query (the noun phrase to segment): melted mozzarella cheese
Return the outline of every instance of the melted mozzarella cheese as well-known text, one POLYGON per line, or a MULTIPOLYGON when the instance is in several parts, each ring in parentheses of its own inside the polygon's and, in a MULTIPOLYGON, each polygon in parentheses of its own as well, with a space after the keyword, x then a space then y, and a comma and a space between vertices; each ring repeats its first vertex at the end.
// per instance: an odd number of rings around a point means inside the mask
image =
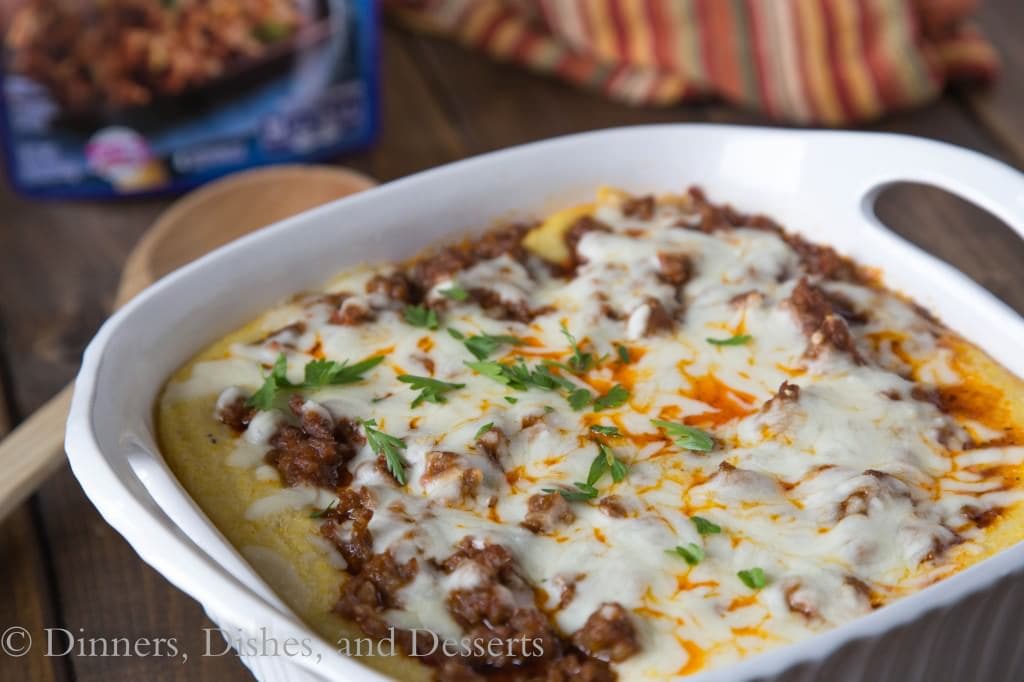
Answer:
MULTIPOLYGON (((741 227, 709 234, 683 228, 694 219, 675 204, 661 205, 649 220, 627 216, 615 200, 604 200, 592 212, 611 231, 586 233, 577 246, 583 262, 568 282, 536 264, 525 266, 505 255, 477 263, 457 276, 462 288, 489 288, 502 300, 547 310, 528 324, 488 318, 474 302, 446 302, 439 331, 409 326, 401 312, 361 295, 371 270, 359 270, 332 281, 330 292, 356 292, 360 305, 377 306, 376 320, 352 326, 330 324, 331 305, 290 303, 269 314, 275 325, 304 324, 255 344, 236 344, 228 358, 200 363, 165 395, 169 401, 224 391, 222 403, 255 391, 262 381, 258 365, 286 353, 289 379, 298 383, 313 354, 342 362, 384 353, 387 358, 360 383, 319 389, 306 405, 332 418, 375 419, 379 430, 403 439, 407 485, 400 489, 376 464, 377 456, 367 444, 350 463, 354 487, 367 486, 377 503, 370 527, 376 552, 391 551, 400 562, 417 556, 421 567, 388 620, 401 627, 428 628, 451 640, 462 634, 445 606, 450 591, 476 584, 472 564, 449 575, 435 568, 465 535, 509 548, 561 631, 572 634, 605 602, 617 601, 636 616, 642 652, 615 667, 623 677, 655 679, 717 666, 850 620, 942 573, 943 547, 971 540, 979 531, 963 516, 965 505, 984 510, 1017 502, 1003 480, 968 469, 1024 461, 1020 446, 963 450, 971 439, 964 427, 934 404, 908 396, 915 382, 944 386, 962 381, 933 323, 900 298, 873 286, 828 281, 821 286, 870 314, 850 331, 866 365, 838 351, 807 358, 807 339, 787 301, 802 270, 799 256, 776 232, 741 227), (626 404, 612 409, 574 411, 558 391, 515 391, 467 367, 474 359, 446 327, 470 334, 512 334, 529 342, 521 347, 502 345, 491 360, 569 358, 563 324, 595 357, 608 356, 584 376, 567 379, 600 395, 617 383, 630 391, 626 404), (606 441, 630 471, 623 481, 599 480, 599 497, 619 496, 627 515, 612 516, 595 502, 573 502, 574 521, 547 534, 534 533, 521 526, 531 495, 586 479, 596 452, 589 425, 616 425, 626 436, 606 441), (425 478, 428 452, 439 449, 459 454, 458 468, 476 468, 483 476, 476 495, 466 500, 453 477, 425 478), (682 449, 650 422, 654 419, 688 423, 713 434, 717 447, 706 453, 682 449), (396 377, 412 373, 465 386, 445 394, 446 403, 410 406, 416 392, 396 377), (659 276, 660 253, 686 254, 693 274, 679 291, 659 276), (488 422, 510 439, 496 463, 479 449, 475 434, 488 422), (673 313, 674 329, 647 334, 652 300, 673 313), (736 574, 754 567, 764 569, 768 586, 754 592, 736 574), (800 386, 799 399, 765 405, 785 380, 800 386), (693 543, 704 550, 704 559, 692 567, 671 549, 693 543), (701 536, 691 518, 697 514, 719 525, 723 532, 701 536), (749 334, 747 344, 721 347, 708 341, 749 334), (617 361, 616 344, 628 344, 633 360, 628 366, 617 361), (576 596, 558 609, 561 590, 572 583, 576 596)), ((258 413, 227 464, 262 470, 271 435, 287 417, 277 410, 258 413)), ((246 517, 257 520, 300 507, 325 507, 324 490, 284 489, 252 505, 246 517)), ((439 299, 451 281, 437 284, 427 300, 439 299)))

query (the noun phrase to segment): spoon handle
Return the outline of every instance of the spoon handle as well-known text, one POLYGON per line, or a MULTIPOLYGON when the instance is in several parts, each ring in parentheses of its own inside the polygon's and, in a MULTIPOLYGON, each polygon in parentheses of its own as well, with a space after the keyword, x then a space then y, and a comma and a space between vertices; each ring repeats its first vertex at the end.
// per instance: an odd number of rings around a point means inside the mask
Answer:
POLYGON ((48 477, 58 469, 65 459, 64 442, 65 429, 74 383, 70 383, 60 392, 25 420, 12 432, 0 442, 0 471, 5 472, 0 478, 0 520, 5 517, 26 498, 48 477))

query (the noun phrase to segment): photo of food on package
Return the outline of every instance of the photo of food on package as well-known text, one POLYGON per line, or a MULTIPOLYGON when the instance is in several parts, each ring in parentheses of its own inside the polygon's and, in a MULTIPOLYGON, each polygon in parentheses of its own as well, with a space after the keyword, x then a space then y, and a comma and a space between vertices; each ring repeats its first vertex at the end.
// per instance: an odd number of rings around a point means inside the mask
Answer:
POLYGON ((180 190, 239 168, 277 162, 319 159, 369 143, 376 126, 376 18, 372 0, 4 0, 0 5, 4 25, 2 99, 3 144, 10 180, 21 193, 38 196, 100 197, 180 190))

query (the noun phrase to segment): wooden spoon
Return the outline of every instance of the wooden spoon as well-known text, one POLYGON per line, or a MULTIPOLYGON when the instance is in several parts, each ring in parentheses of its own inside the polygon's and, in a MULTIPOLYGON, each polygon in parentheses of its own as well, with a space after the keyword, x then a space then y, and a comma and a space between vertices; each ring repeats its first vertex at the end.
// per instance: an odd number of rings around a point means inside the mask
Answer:
MULTIPOLYGON (((350 170, 325 166, 273 166, 238 173, 207 185, 175 202, 161 214, 128 256, 122 275, 115 303, 118 308, 160 277, 224 244, 259 228, 335 199, 367 189, 375 184, 372 179, 350 170)), ((74 384, 70 384, 26 420, 0 443, 0 520, 16 507, 62 464, 64 454, 63 439, 74 384)))

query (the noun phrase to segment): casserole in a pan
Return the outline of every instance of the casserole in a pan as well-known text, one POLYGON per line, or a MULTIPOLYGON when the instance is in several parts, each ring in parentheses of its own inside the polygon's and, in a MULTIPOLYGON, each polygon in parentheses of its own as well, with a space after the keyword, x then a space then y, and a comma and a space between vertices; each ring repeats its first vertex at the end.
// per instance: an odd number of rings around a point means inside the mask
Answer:
MULTIPOLYGON (((937 144, 896 138, 668 126, 577 136, 456 164, 311 213, 227 248, 159 284, 100 333, 87 359, 69 438, 76 474, 116 527, 151 526, 181 542, 174 567, 164 544, 137 542, 140 553, 174 578, 191 561, 210 570, 202 586, 190 577, 183 584, 220 618, 249 632, 308 632, 195 509, 156 452, 152 419, 131 421, 136 402, 154 401, 163 379, 148 367, 104 389, 104 370, 144 361, 133 343, 161 344, 145 356, 168 375, 198 348, 286 294, 312 287, 339 264, 409 257, 417 248, 501 217, 508 226, 401 265, 350 270, 318 292, 294 297, 183 366, 160 397, 155 428, 168 464, 201 508, 290 607, 324 637, 291 662, 339 677, 354 657, 400 677, 660 678, 690 674, 736 677, 776 674, 802 661, 837 666, 856 639, 911 621, 935 631, 939 618, 920 616, 929 607, 972 602, 959 598, 1017 567, 1019 524, 1021 389, 1012 357, 972 333, 986 314, 1017 335, 1020 322, 987 295, 878 228, 860 200, 882 181, 858 149, 903 147, 901 176, 942 182, 945 169, 961 168, 965 192, 1012 224, 1019 219, 1020 179, 994 162, 937 144), (991 358, 912 302, 881 288, 877 274, 758 218, 713 205, 698 192, 672 197, 684 182, 704 185, 713 199, 771 215, 812 241, 831 242, 985 349, 991 358), (153 507, 148 515, 106 509, 95 485, 132 485, 113 499, 153 507), (115 478, 79 467, 106 428, 117 434, 103 449, 115 478), (566 209, 606 182, 637 193, 604 191, 593 204, 566 209), (166 339, 143 327, 147 315, 159 315, 166 339), (522 221, 562 208, 536 227, 522 221), (191 306, 173 301, 204 289, 191 306), (849 161, 832 172, 837 153, 849 161)), ((878 670, 897 677, 923 662, 889 657, 878 670)))

